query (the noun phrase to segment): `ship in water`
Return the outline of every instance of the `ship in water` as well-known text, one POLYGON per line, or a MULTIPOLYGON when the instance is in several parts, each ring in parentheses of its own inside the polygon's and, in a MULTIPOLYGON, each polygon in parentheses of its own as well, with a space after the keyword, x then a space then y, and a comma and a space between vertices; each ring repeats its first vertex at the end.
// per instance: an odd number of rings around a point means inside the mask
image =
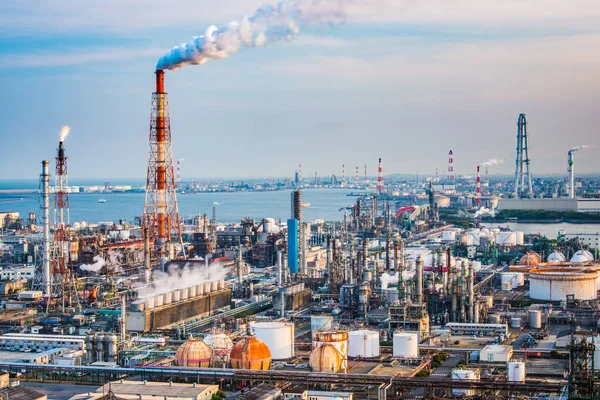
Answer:
POLYGON ((102 198, 99 198, 97 202, 100 203, 106 203, 107 201, 105 197, 100 197, 102 198))

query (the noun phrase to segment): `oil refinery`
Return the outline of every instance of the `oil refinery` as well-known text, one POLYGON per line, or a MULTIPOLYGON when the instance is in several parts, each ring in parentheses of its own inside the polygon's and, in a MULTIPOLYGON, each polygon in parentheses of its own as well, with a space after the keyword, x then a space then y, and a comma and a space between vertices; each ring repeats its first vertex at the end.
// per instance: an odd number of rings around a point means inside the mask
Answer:
MULTIPOLYGON (((535 153, 530 151, 527 114, 518 114, 514 177, 497 177, 492 170, 504 160, 470 158, 470 175, 458 175, 454 163, 460 151, 442 149, 448 176, 440 177, 438 172, 414 177, 384 175, 384 158, 367 155, 375 176, 368 176, 367 165, 341 164, 337 173, 303 175, 301 163, 290 177, 235 187, 231 182, 209 185, 181 180, 180 162, 172 144, 180 139, 170 118, 167 71, 228 56, 236 48, 211 48, 203 35, 168 52, 157 64, 151 99, 148 163, 138 168, 146 173, 143 202, 136 196, 136 213, 103 224, 71 220, 72 199, 81 194, 69 184, 67 126, 61 134, 53 167, 48 159, 41 161, 38 192, 33 193, 40 206, 26 217, 0 208, 0 382, 11 398, 18 398, 14 386, 72 384, 81 390, 70 399, 316 399, 600 399, 600 234, 592 229, 567 232, 562 228, 555 237, 519 229, 518 221, 565 223, 562 214, 583 225, 600 222, 600 181, 577 178, 575 153, 589 146, 575 146, 567 152, 568 177, 555 180, 535 177, 535 153), (278 216, 266 201, 263 215, 251 215, 232 220, 220 219, 221 203, 189 213, 180 210, 182 196, 232 192, 284 192, 286 213, 278 216), (328 204, 309 197, 316 189, 342 193, 347 206, 335 209, 336 218, 309 218, 328 204)), ((258 36, 249 41, 230 25, 215 32, 234 36, 247 47, 261 46, 258 36)), ((93 193, 115 194, 132 190, 112 190, 109 184, 93 193)), ((280 17, 283 10, 262 8, 260 12, 280 17)), ((514 129, 505 138, 514 143, 514 129)), ((103 196, 95 206, 107 206, 103 196)), ((244 20, 253 29, 256 20, 244 20)))

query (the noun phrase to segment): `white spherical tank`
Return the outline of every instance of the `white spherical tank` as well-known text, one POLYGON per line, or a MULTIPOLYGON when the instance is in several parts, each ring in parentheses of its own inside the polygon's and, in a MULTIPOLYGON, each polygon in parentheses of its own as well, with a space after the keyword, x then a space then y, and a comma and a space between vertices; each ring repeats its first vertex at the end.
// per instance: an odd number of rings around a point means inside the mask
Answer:
POLYGON ((517 245, 517 236, 516 232, 500 232, 496 235, 495 239, 497 244, 502 247, 512 247, 516 245, 517 245))
POLYGON ((418 339, 417 335, 413 333, 408 333, 400 332, 398 333, 394 333, 393 338, 393 356, 401 358, 414 358, 418 357, 418 339))
POLYGON ((253 325, 254 334, 257 338, 266 344, 271 351, 272 359, 275 360, 281 360, 290 359, 294 354, 294 326, 292 323, 274 322, 258 322, 253 325))
POLYGON ((529 310, 528 313, 528 319, 529 325, 531 329, 541 329, 542 327, 542 311, 540 310, 529 310))
POLYGON ((351 357, 367 358, 378 357, 380 354, 379 339, 379 331, 360 330, 348 332, 348 356, 351 357))
MULTIPOLYGON (((452 380, 465 380, 480 381, 480 371, 476 369, 452 369, 451 376, 452 380)), ((456 396, 472 396, 474 393, 474 391, 470 389, 452 389, 452 394, 456 396)))
POLYGON ((508 382, 524 382, 526 377, 526 366, 524 362, 518 361, 512 361, 508 363, 508 382))
POLYGON ((592 300, 597 298, 597 286, 598 272, 589 270, 573 268, 547 268, 545 269, 535 269, 530 272, 530 297, 535 300, 558 301, 566 301, 567 294, 573 294, 577 300, 592 300))
POLYGON ((312 337, 314 338, 315 333, 319 331, 328 331, 333 329, 333 316, 324 316, 312 315, 311 318, 311 329, 312 337))

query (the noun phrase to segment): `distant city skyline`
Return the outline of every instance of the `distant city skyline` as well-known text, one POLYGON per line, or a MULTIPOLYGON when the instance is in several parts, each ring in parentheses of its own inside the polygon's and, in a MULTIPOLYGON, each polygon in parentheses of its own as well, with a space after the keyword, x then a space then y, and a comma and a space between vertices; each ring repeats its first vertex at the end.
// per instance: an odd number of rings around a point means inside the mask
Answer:
MULTIPOLYGON (((504 159, 504 163, 489 168, 492 175, 514 173, 518 114, 528 115, 532 175, 566 176, 568 149, 581 144, 599 145, 597 104, 600 99, 600 54, 592 49, 600 47, 600 3, 591 0, 469 1, 427 1, 351 0, 344 3, 346 17, 333 26, 309 25, 292 41, 240 52, 226 59, 166 72, 166 87, 170 101, 174 160, 182 158, 182 179, 243 179, 267 177, 292 177, 297 164, 302 164, 305 180, 310 172, 341 177, 342 163, 346 165, 346 177, 352 181, 356 165, 362 174, 367 163, 370 177, 376 175, 378 157, 383 157, 384 174, 435 175, 446 178, 448 151, 453 149, 455 175, 475 174, 476 165, 490 159, 504 159)), ((0 3, 0 72, 3 163, 0 179, 37 179, 42 159, 54 160, 61 126, 69 125, 72 131, 66 140, 70 179, 144 179, 147 165, 150 104, 156 62, 170 48, 203 33, 212 23, 219 26, 253 12, 262 2, 254 0, 221 0, 129 1, 109 0, 96 4, 74 1, 59 2, 6 0, 0 3)), ((576 176, 600 171, 599 148, 592 148, 575 154, 576 176)))

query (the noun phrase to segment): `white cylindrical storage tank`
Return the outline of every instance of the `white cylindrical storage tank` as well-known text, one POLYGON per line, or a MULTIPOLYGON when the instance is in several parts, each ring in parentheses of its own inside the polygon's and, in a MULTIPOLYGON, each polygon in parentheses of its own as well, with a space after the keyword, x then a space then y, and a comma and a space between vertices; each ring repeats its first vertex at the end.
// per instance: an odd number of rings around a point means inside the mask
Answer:
POLYGON ((207 294, 211 292, 211 282, 205 282, 204 285, 204 294, 207 294))
POLYGON ((148 310, 153 309, 155 305, 155 298, 153 297, 149 297, 151 298, 146 299, 145 305, 145 309, 148 310))
POLYGON ((162 294, 158 295, 157 294, 154 298, 154 301, 155 307, 159 307, 163 305, 163 300, 164 298, 162 294))
POLYGON ((411 333, 400 332, 398 333, 394 333, 393 338, 393 357, 406 358, 414 358, 418 357, 418 339, 417 334, 411 333))
POLYGON ((444 231, 442 234, 442 241, 448 242, 452 242, 456 241, 456 232, 454 231, 444 231))
POLYGON ((519 245, 523 245, 524 243, 524 232, 520 231, 517 231, 515 232, 516 236, 516 244, 519 245))
POLYGON ((597 298, 597 284, 598 272, 585 269, 580 269, 568 267, 566 268, 555 268, 535 269, 530 271, 530 297, 535 300, 558 301, 566 301, 566 295, 573 294, 576 300, 593 300, 597 298))
POLYGON ((204 285, 202 284, 198 284, 200 285, 196 285, 196 292, 198 296, 203 295, 204 293, 204 285))
POLYGON ((181 300, 187 300, 185 299, 189 298, 189 288, 182 288, 184 289, 180 289, 181 296, 181 300))
POLYGON ((253 325, 253 330, 256 337, 267 345, 271 351, 272 359, 275 360, 291 359, 294 355, 294 327, 293 323, 273 322, 258 322, 253 325))
POLYGON ((501 290, 504 291, 512 291, 513 287, 512 281, 504 281, 506 282, 502 282, 502 285, 501 290))
POLYGON ((176 302, 181 301, 181 290, 175 290, 172 292, 173 296, 173 302, 176 302))
POLYGON ((192 286, 188 288, 189 292, 189 298, 193 298, 197 296, 197 288, 196 286, 192 286))
POLYGON ((511 272, 509 273, 501 273, 501 284, 502 290, 511 290, 514 288, 518 287, 517 282, 516 273, 511 272), (508 282, 510 283, 510 288, 508 289, 504 289, 509 287, 505 284, 508 282))
POLYGON ((313 315, 311 318, 311 327, 312 337, 314 338, 316 332, 321 331, 328 331, 333 329, 333 316, 320 316, 313 315))
MULTIPOLYGON (((479 381, 480 377, 480 372, 476 369, 453 369, 451 375, 452 380, 466 380, 479 381)), ((474 390, 468 389, 452 389, 452 394, 456 396, 471 396, 474 394, 474 390)))
POLYGON ((524 382, 526 377, 526 366, 524 362, 518 361, 510 361, 508 364, 508 382, 524 382))
POLYGON ((263 232, 267 234, 272 232, 274 223, 274 219, 270 218, 265 218, 263 221, 263 232))
POLYGON ((515 232, 499 232, 496 236, 495 241, 496 239, 496 244, 501 247, 512 247, 517 245, 517 236, 515 232))
POLYGON ((219 287, 219 281, 217 280, 211 282, 211 292, 217 291, 219 287))
POLYGON ((529 310, 528 313, 528 319, 529 325, 531 329, 541 329, 542 327, 542 311, 540 310, 529 310))
MULTIPOLYGON (((525 274, 521 272, 516 272, 515 275, 515 279, 517 287, 519 287, 524 286, 525 282, 525 274)), ((515 288, 514 286, 513 284, 513 288, 515 288)))
POLYGON ((361 330, 348 332, 348 357, 366 358, 379 357, 380 353, 379 342, 379 331, 361 330))
POLYGON ((510 320, 510 327, 513 328, 521 328, 522 324, 522 319, 519 317, 511 317, 510 320))

